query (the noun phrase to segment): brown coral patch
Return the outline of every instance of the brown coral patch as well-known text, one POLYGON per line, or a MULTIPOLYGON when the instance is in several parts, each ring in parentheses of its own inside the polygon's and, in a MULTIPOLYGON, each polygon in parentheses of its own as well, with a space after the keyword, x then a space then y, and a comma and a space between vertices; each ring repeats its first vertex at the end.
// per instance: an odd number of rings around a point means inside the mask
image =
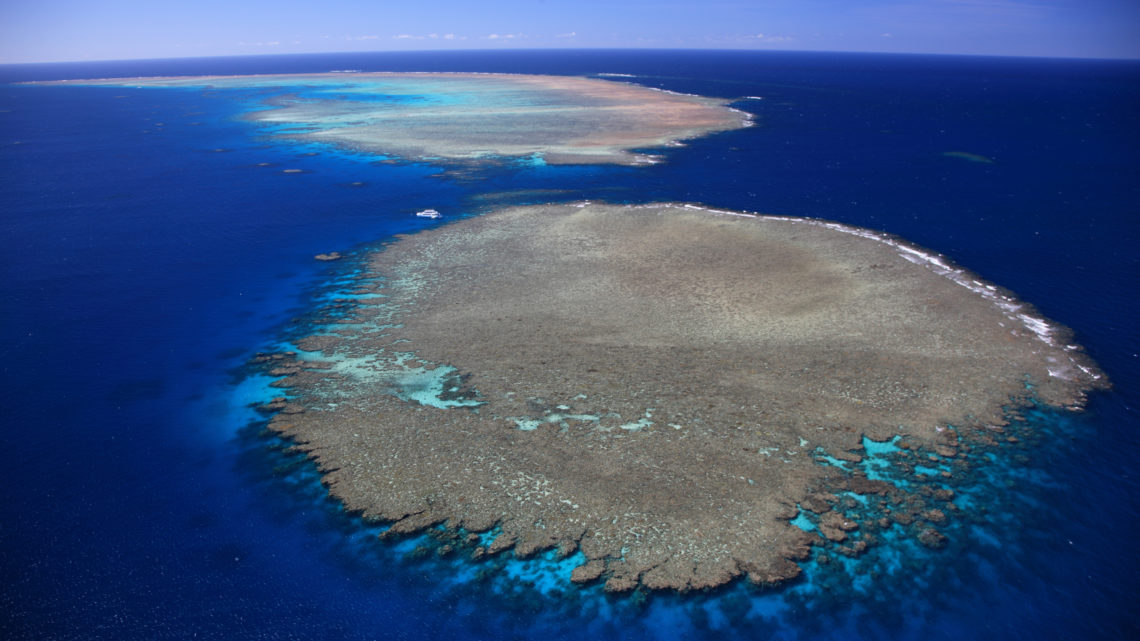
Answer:
MULTIPOLYGON (((500 528, 493 541, 473 555, 579 549, 586 559, 575 580, 605 580, 606 591, 707 589, 743 575, 765 586, 793 578, 817 537, 788 524, 800 503, 822 513, 820 530, 829 540, 844 540, 858 525, 833 510, 837 500, 818 488, 847 488, 865 494, 895 494, 902 490, 816 463, 817 451, 857 463, 863 435, 879 442, 903 434, 916 451, 953 446, 944 425, 977 426, 1000 421, 1003 404, 1023 393, 1027 375, 1042 401, 1064 406, 1101 383, 1093 364, 1077 351, 1053 345, 1019 317, 1032 311, 962 285, 951 268, 899 240, 811 221, 723 215, 672 205, 628 207, 585 205, 516 208, 466 220, 399 240, 372 257, 364 278, 382 282, 386 304, 359 308, 352 327, 299 341, 325 368, 302 367, 284 381, 307 411, 271 423, 315 459, 332 494, 366 517, 394 522, 393 532, 410 532, 440 523, 474 532, 500 528), (402 369, 413 351, 417 370, 402 369)), ((890 515, 901 524, 937 516, 922 499, 913 497, 890 515)), ((942 535, 930 527, 918 535, 926 545, 940 545, 942 535)), ((270 358, 266 366, 290 367, 270 358)))

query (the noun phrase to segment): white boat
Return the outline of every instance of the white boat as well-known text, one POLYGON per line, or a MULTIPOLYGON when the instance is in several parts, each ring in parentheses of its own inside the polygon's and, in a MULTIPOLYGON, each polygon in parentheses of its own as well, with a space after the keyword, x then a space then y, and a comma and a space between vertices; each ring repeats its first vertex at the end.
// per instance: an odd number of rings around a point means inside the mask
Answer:
POLYGON ((414 215, 421 217, 436 219, 442 217, 441 213, 434 209, 429 208, 418 212, 414 215))

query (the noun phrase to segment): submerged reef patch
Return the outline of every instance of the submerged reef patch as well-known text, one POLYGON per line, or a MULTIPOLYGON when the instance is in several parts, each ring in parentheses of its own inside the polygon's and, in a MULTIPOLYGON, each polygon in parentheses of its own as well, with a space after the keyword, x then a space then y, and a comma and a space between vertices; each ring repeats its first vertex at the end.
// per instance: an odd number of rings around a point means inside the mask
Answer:
POLYGON ((264 90, 259 107, 246 117, 268 127, 273 135, 305 142, 326 143, 356 151, 410 161, 440 161, 476 163, 506 159, 556 164, 653 164, 658 158, 635 150, 673 145, 678 141, 751 125, 749 114, 727 107, 724 101, 657 90, 627 83, 580 77, 474 73, 375 73, 172 77, 67 81, 73 84, 114 86, 264 90))
POLYGON ((459 533, 483 533, 473 554, 483 558, 511 550, 522 559, 547 550, 576 561, 572 582, 602 581, 607 591, 707 589, 743 576, 762 586, 796 578, 814 547, 856 557, 896 523, 911 529, 918 546, 945 546, 944 522, 955 517, 954 494, 937 483, 965 472, 955 459, 991 438, 1011 407, 1029 402, 1076 409, 1087 391, 1108 383, 1062 328, 1040 317, 1028 306, 939 257, 891 236, 811 219, 755 216, 672 204, 622 206, 583 203, 509 208, 403 237, 371 255, 354 277, 356 287, 318 331, 295 341, 295 352, 265 358, 285 395, 269 425, 315 460, 332 495, 365 518, 390 523, 386 537, 440 527, 459 533), (884 467, 906 465, 909 476, 884 467))

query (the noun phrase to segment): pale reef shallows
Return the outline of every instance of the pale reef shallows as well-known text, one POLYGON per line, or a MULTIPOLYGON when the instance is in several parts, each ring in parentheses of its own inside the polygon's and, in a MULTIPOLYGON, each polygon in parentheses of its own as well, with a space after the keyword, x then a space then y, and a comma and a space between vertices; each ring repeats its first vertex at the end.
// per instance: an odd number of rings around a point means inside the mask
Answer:
POLYGON ((751 125, 750 115, 727 107, 722 100, 657 90, 627 83, 573 76, 455 73, 368 72, 285 75, 162 77, 63 81, 44 83, 149 88, 260 89, 266 92, 259 109, 249 111, 247 118, 269 128, 271 134, 302 142, 324 143, 368 154, 408 161, 486 162, 497 159, 523 159, 555 164, 651 164, 659 158, 636 150, 674 145, 683 140, 751 125))
MULTIPOLYGON (((317 463, 332 494, 366 518, 392 523, 389 536, 443 525, 469 539, 476 557, 511 550, 522 558, 547 549, 581 555, 574 582, 604 581, 607 590, 708 588, 745 576, 761 585, 796 577, 814 542, 842 541, 861 525, 836 508, 836 491, 898 496, 907 488, 823 461, 858 462, 886 441, 951 460, 1004 421, 1010 408, 1027 401, 1058 407, 1080 408, 1086 392, 1109 384, 1064 328, 1043 319, 1031 307, 938 256, 889 235, 811 219, 756 216, 677 204, 615 205, 579 203, 504 209, 398 239, 368 257, 352 298, 290 353, 262 357, 289 395, 276 401, 271 428, 295 441, 317 463), (811 532, 792 523, 804 508, 820 516, 811 532)), ((937 491, 908 519, 929 519, 923 543, 940 542, 935 525, 944 520, 953 492, 937 491)))

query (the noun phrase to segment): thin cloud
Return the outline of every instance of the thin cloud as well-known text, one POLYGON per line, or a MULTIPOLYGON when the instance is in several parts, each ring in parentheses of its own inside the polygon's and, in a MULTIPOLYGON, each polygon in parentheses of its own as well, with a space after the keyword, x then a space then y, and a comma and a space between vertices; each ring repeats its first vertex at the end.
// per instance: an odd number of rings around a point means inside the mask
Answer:
POLYGON ((769 35, 761 33, 760 34, 756 34, 751 38, 768 43, 779 43, 792 42, 796 40, 796 38, 792 36, 774 35, 769 35))
MULTIPOLYGON (((458 40, 466 40, 468 36, 462 36, 451 33, 442 34, 436 33, 432 33, 425 35, 404 33, 391 36, 392 39, 401 40, 447 40, 451 41, 458 40)), ((497 36, 500 37, 509 37, 507 36, 497 36)))

